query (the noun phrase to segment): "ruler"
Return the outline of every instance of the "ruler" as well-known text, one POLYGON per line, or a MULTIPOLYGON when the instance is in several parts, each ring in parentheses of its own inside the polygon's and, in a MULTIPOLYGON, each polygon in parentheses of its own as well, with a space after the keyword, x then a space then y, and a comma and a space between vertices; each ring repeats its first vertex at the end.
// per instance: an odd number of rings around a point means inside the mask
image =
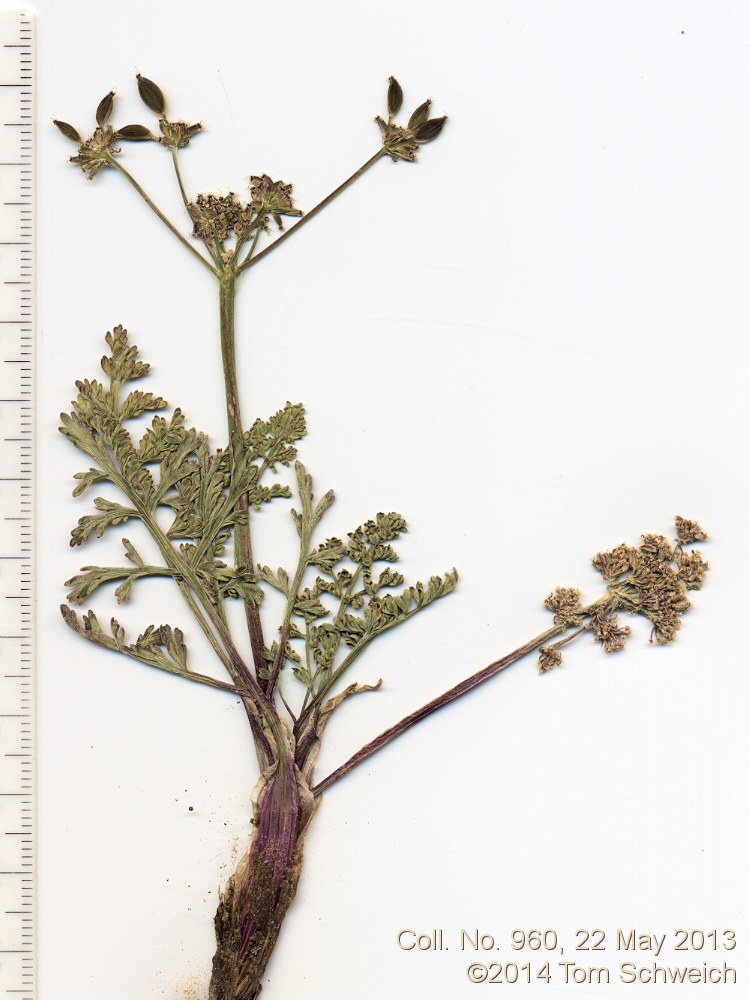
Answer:
POLYGON ((23 11, 0 11, 0 999, 35 1000, 35 919, 34 676, 33 635, 34 616, 33 551, 33 438, 34 226, 33 119, 34 17, 23 11))

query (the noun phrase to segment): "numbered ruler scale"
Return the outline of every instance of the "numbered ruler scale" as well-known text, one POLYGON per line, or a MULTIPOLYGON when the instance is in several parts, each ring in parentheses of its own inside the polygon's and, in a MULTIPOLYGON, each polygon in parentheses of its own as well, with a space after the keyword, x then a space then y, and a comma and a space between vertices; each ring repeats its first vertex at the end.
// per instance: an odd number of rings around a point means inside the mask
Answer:
POLYGON ((0 12, 0 999, 35 1000, 35 859, 34 788, 33 565, 33 184, 33 18, 24 11, 0 12))

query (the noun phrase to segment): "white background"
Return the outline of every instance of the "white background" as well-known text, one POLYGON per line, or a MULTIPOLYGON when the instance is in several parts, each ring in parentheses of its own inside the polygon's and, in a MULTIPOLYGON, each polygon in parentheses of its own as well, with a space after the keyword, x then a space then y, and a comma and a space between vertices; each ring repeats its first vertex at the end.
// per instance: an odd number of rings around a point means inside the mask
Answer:
MULTIPOLYGON (((340 535, 379 509, 401 510, 413 529, 400 548, 412 577, 459 566, 458 593, 376 644, 356 668, 359 681, 385 680, 382 692, 352 701, 328 732, 320 776, 401 715, 548 626, 543 596, 561 582, 598 594, 592 553, 650 530, 669 533, 674 512, 700 519, 711 532, 711 574, 673 647, 653 648, 639 623, 625 653, 608 658, 587 640, 572 647, 563 669, 538 679, 531 659, 420 727, 326 794, 308 839, 303 880, 268 975, 267 997, 475 997, 454 941, 460 927, 495 932, 505 961, 512 928, 555 928, 570 957, 577 928, 605 928, 611 950, 579 959, 614 969, 610 988, 563 987, 555 953, 552 985, 514 986, 520 996, 674 996, 676 987, 628 987, 617 983, 616 928, 671 935, 676 928, 735 928, 740 945, 732 954, 667 955, 666 965, 730 961, 745 979, 712 995, 741 995, 748 976, 747 650, 743 624, 748 559, 746 429, 750 24, 741 2, 320 2, 130 3, 40 0, 38 10, 38 313, 40 897, 41 1000, 196 1000, 206 995, 216 897, 246 840, 255 764, 242 714, 230 696, 178 681, 84 644, 65 628, 57 612, 65 580, 83 564, 120 560, 117 530, 83 550, 68 550, 67 533, 91 502, 70 499, 71 475, 89 464, 54 429, 76 378, 95 377, 105 330, 123 322, 154 368, 150 385, 221 442, 224 424, 214 291, 207 277, 114 174, 88 181, 63 161, 76 150, 48 124, 56 116, 89 131, 97 101, 118 87, 117 124, 150 120, 135 96, 135 70, 156 78, 168 95, 170 114, 207 124, 184 157, 188 189, 243 191, 247 174, 264 172, 294 183, 298 205, 310 208, 376 149, 388 74, 399 75, 408 112, 430 94, 450 125, 417 165, 384 162, 247 277, 237 316, 245 421, 302 399, 311 427, 302 455, 320 488, 338 491, 327 533, 340 535), (394 940, 402 928, 445 929, 448 953, 402 953, 394 940)), ((170 214, 181 217, 166 151, 129 145, 122 157, 170 214)), ((166 587, 144 585, 121 618, 134 629, 163 620, 184 625, 199 658, 203 647, 166 587)), ((256 555, 262 562, 291 562, 294 532, 282 504, 256 521, 256 555)), ((91 601, 105 619, 112 610, 105 594, 91 601)))

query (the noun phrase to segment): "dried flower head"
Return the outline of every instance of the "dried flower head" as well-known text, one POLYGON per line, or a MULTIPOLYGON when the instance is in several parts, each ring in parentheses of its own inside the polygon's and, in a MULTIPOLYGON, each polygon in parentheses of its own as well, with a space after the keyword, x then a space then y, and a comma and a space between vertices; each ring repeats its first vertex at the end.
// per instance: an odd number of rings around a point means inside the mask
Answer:
POLYGON ((698 590, 702 587, 709 564, 702 558, 700 554, 693 550, 690 554, 680 553, 677 558, 678 568, 678 574, 685 586, 686 590, 698 590))
POLYGON ((639 549, 622 543, 612 550, 599 553, 591 561, 607 582, 605 593, 600 599, 585 607, 581 604, 579 590, 560 586, 547 597, 544 605, 556 614, 554 620, 558 632, 576 626, 584 626, 557 645, 565 645, 584 630, 590 631, 607 653, 622 650, 631 629, 620 624, 616 612, 621 611, 644 616, 651 624, 651 640, 661 644, 671 643, 676 637, 683 615, 691 606, 686 591, 701 589, 708 565, 697 552, 683 553, 678 538, 698 539, 708 537, 696 522, 677 517, 678 542, 674 547, 665 536, 657 534, 644 534, 639 549))
POLYGON ((606 601, 612 610, 620 609, 644 615, 653 625, 652 638, 661 643, 673 642, 681 622, 680 616, 691 606, 685 595, 685 589, 672 563, 659 557, 658 552, 641 551, 630 572, 621 580, 611 583, 607 589, 606 601))
POLYGON ((686 519, 678 515, 675 518, 675 524, 678 544, 683 545, 706 540, 708 535, 695 520, 686 519))
POLYGON ((585 612, 581 600, 580 590, 569 587, 558 587, 546 597, 544 604, 548 610, 555 612, 554 621, 556 625, 577 625, 581 623, 585 612))
POLYGON ((169 121, 167 118, 159 118, 159 127, 162 135, 159 141, 164 145, 172 149, 183 148, 189 144, 190 139, 200 132, 203 128, 202 123, 189 124, 182 120, 169 121))
POLYGON ((209 243, 217 242, 222 243, 233 233, 243 230, 247 222, 246 206, 242 205, 232 192, 226 195, 208 194, 198 194, 194 202, 189 203, 188 210, 193 221, 193 235, 209 243))
POLYGON ((387 123, 378 115, 375 119, 380 128, 384 148, 395 162, 398 158, 412 162, 416 160, 416 156, 419 146, 413 134, 407 129, 392 123, 387 123))
POLYGON ((591 616, 589 626, 595 639, 602 644, 605 652, 610 653, 622 650, 625 645, 625 640, 631 634, 631 629, 627 626, 620 626, 617 615, 605 612, 602 608, 597 608, 591 616))
POLYGON ((92 179, 103 167, 111 166, 111 156, 119 151, 114 147, 115 133, 111 126, 106 124, 97 126, 93 133, 80 147, 76 156, 72 157, 69 162, 80 167, 88 179, 92 179))
POLYGON ((672 545, 665 536, 657 534, 647 534, 642 536, 642 543, 640 547, 641 552, 654 557, 659 560, 668 562, 672 560, 673 552, 672 545))
MULTIPOLYGON (((685 591, 701 588, 708 564, 696 553, 684 555, 678 545, 674 550, 664 537, 659 535, 645 535, 636 557, 632 559, 630 570, 621 579, 611 582, 607 590, 607 600, 610 610, 621 609, 644 615, 652 624, 651 639, 661 644, 671 643, 676 637, 683 615, 691 606, 685 591)), ((696 523, 693 528, 704 534, 696 523)))
POLYGON ((283 229, 281 215, 296 217, 302 216, 302 211, 294 207, 292 195, 292 184, 272 180, 268 175, 264 174, 260 176, 250 176, 251 205, 265 231, 269 231, 268 217, 272 216, 279 229, 283 229))
POLYGON ((561 664, 563 659, 561 651, 555 646, 544 646, 540 648, 538 660, 539 673, 545 673, 561 664))
POLYGON ((403 100, 403 92, 398 82, 394 77, 390 77, 387 97, 388 115, 387 122, 379 115, 375 119, 380 128, 384 150, 390 155, 394 162, 399 159, 415 162, 418 148, 438 137, 444 126, 447 116, 429 119, 431 100, 427 100, 414 111, 405 127, 397 124, 393 121, 394 116, 400 111, 403 100))
POLYGON ((606 580, 614 579, 622 575, 631 567, 633 558, 636 553, 636 549, 621 543, 614 549, 610 551, 599 553, 593 557, 592 563, 606 580))

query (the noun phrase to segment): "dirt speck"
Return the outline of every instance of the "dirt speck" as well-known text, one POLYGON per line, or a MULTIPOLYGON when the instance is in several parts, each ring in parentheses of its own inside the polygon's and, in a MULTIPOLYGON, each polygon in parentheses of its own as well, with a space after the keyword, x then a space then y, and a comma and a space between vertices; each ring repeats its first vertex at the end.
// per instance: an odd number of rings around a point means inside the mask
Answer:
POLYGON ((205 1000, 208 993, 207 983, 198 976, 192 976, 183 980, 178 984, 175 996, 175 1000, 205 1000))

